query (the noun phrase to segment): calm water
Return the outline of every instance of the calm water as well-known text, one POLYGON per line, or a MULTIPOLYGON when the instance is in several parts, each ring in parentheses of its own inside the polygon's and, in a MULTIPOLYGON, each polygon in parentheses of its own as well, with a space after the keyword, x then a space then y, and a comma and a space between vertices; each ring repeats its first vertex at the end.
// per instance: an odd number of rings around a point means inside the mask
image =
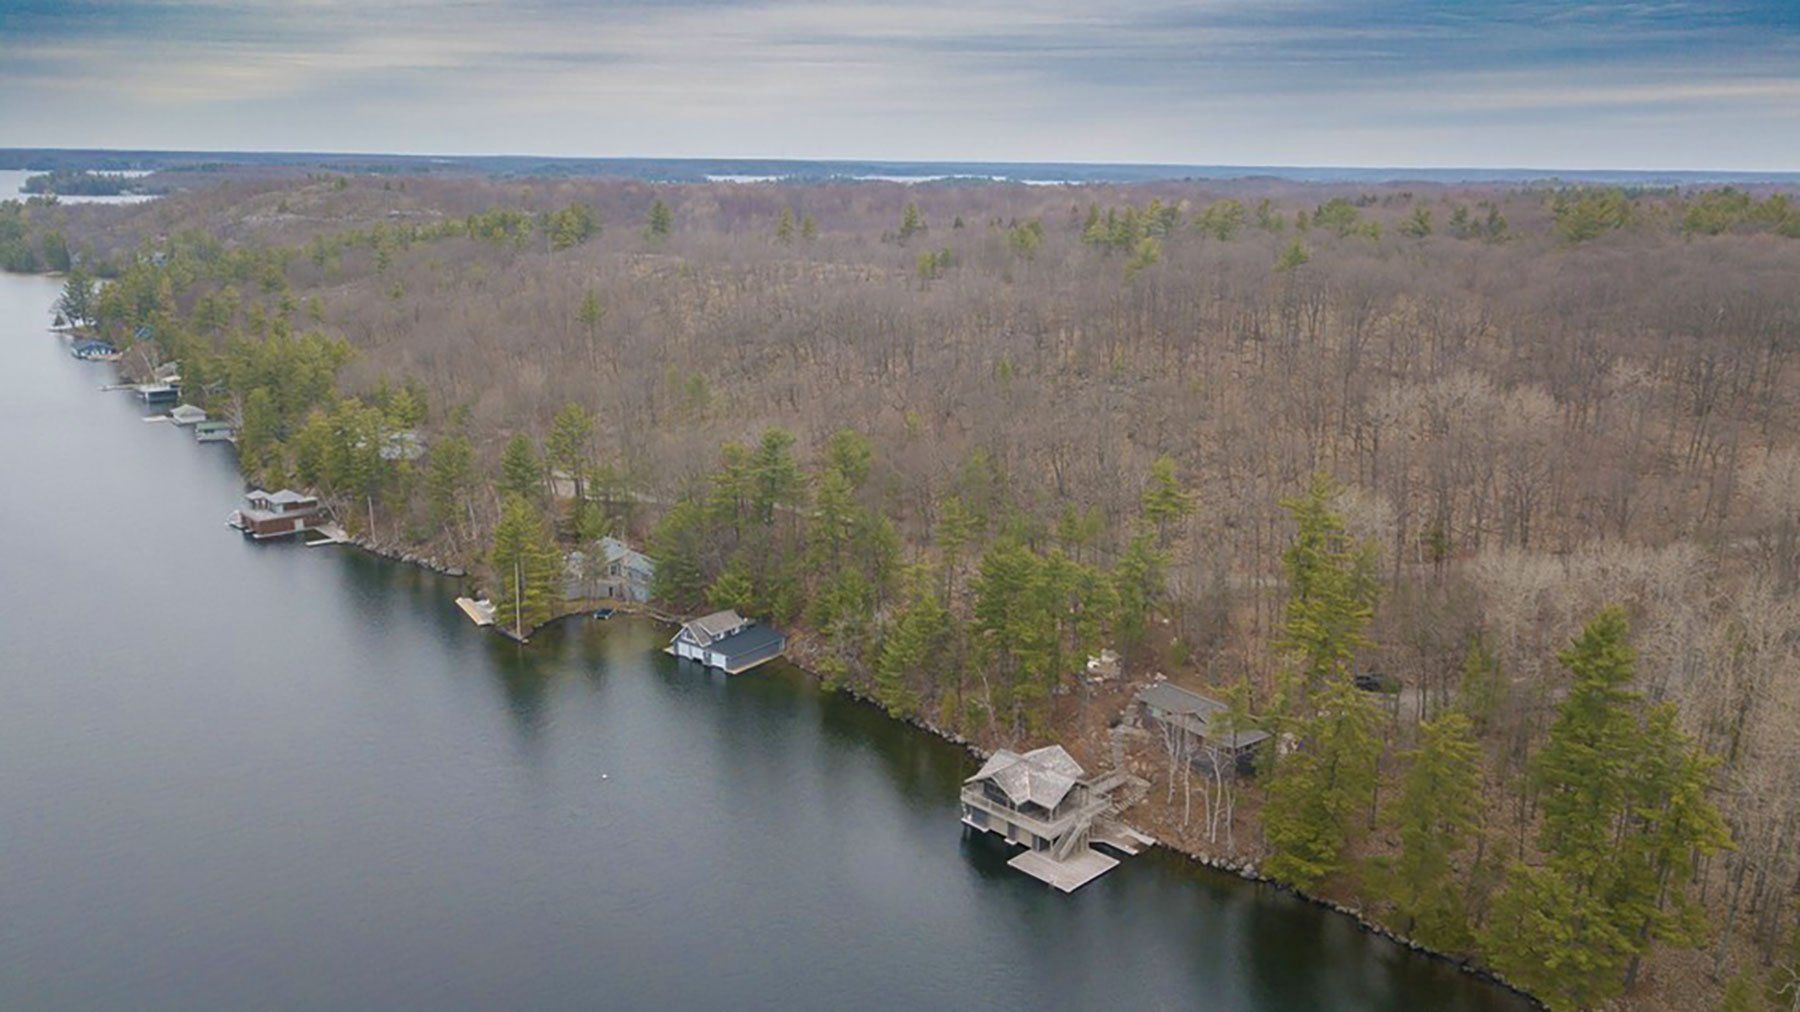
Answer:
POLYGON ((239 489, 228 448, 195 445, 183 430, 144 422, 126 395, 96 393, 108 367, 75 362, 43 328, 55 282, 0 274, 0 340, 10 376, 0 413, 0 1008, 768 1007, 1516 1008, 1510 997, 1275 893, 1159 855, 1140 857, 1070 897, 1006 869, 1000 848, 962 836, 953 799, 971 764, 958 750, 810 687, 790 670, 724 680, 669 661, 656 626, 623 621, 567 623, 524 652, 465 623, 445 581, 343 549, 249 544, 222 525, 239 489))

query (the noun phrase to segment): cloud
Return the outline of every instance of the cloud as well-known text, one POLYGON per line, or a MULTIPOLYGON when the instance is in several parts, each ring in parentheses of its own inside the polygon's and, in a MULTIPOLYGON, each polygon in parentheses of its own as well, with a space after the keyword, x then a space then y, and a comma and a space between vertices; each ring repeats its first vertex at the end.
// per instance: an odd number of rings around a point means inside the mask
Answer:
POLYGON ((1793 111, 1800 88, 1800 17, 1789 2, 1552 3, 1547 0, 1242 0, 976 3, 945 0, 676 0, 672 2, 257 0, 230 3, 163 0, 9 0, 0 24, 0 144, 497 151, 585 154, 683 154, 1367 164, 1520 164, 1520 154, 1546 165, 1592 164, 1593 141, 1604 142, 1615 164, 1648 164, 1677 150, 1647 127, 1708 135, 1715 168, 1787 168, 1800 163, 1793 111))

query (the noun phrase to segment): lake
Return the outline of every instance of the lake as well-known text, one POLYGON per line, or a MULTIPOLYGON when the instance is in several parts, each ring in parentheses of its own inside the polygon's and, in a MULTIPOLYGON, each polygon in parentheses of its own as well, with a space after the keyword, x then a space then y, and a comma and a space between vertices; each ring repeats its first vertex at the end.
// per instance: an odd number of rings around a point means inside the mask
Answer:
POLYGON ((524 649, 470 626, 454 607, 452 581, 345 549, 250 543, 223 525, 241 490, 229 445, 196 446, 187 430, 146 422, 127 394, 97 392, 110 367, 75 361, 46 327, 56 281, 0 274, 0 339, 11 373, 0 415, 0 767, 0 1008, 1018 1007, 1519 1009, 1518 998, 1283 894, 1155 851, 1068 896, 1008 869, 997 841, 963 835, 956 786, 975 766, 965 753, 774 665, 731 679, 679 665, 659 651, 668 631, 637 620, 563 622, 524 649))

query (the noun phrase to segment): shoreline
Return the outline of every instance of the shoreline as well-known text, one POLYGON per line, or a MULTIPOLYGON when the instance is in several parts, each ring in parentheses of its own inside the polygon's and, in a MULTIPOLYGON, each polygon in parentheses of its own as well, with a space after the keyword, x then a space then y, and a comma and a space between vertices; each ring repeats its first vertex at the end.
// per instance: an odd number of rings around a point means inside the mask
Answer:
MULTIPOLYGON (((1359 929, 1426 958, 1451 965, 1463 973, 1523 998, 1538 1008, 1548 1008, 1538 997, 1520 988, 1491 969, 1473 961, 1429 947, 1376 920, 1358 908, 1293 887, 1260 873, 1256 860, 1216 855, 1182 846, 1159 836, 1154 845, 1185 863, 1289 895, 1320 910, 1352 920, 1359 929)), ((965 750, 979 763, 992 753, 975 741, 920 717, 895 717, 870 695, 845 684, 827 689, 820 675, 788 652, 779 658, 803 675, 815 691, 840 694, 886 718, 965 750)), ((664 626, 679 625, 679 620, 632 602, 605 602, 622 616, 651 621, 664 626)), ((443 575, 466 576, 435 567, 434 560, 385 552, 354 539, 344 543, 391 561, 407 562, 443 575)), ((592 604, 557 612, 531 632, 589 614, 593 609, 592 604)), ((504 630, 494 633, 510 639, 504 630)))
MULTIPOLYGON (((1461 972, 1508 991, 1540 1008, 1547 1007, 1544 1002, 1483 965, 1428 947, 1369 917, 1360 909, 1304 891, 1261 874, 1255 860, 1218 856, 1172 843, 1160 837, 1154 845, 1191 864, 1286 893, 1314 907, 1353 920, 1361 930, 1436 961, 1450 964, 1461 972)), ((987 758, 991 751, 970 738, 944 729, 924 717, 895 717, 869 695, 844 684, 827 689, 820 675, 787 652, 781 657, 809 680, 816 691, 840 693, 894 721, 908 725, 969 752, 977 761, 987 758)), ((359 535, 338 542, 384 561, 415 566, 439 576, 461 580, 469 578, 467 571, 399 544, 391 544, 359 535)), ((607 601, 603 603, 630 617, 648 619, 667 626, 679 621, 639 603, 607 601)), ((562 608, 532 631, 593 612, 593 601, 578 608, 562 608)), ((17 272, 52 278, 62 276, 56 272, 17 272)), ((489 629, 506 640, 514 638, 504 630, 489 629)), ((513 641, 521 647, 528 645, 528 638, 513 641)), ((67 335, 52 328, 51 332, 60 337, 67 335)))

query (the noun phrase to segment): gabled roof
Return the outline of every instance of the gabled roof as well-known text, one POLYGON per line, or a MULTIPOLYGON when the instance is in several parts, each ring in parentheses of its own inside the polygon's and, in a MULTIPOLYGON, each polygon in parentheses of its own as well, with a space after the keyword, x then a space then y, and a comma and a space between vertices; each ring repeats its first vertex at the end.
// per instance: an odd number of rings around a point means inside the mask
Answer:
POLYGON ((288 489, 283 489, 277 492, 266 495, 270 502, 274 504, 294 504, 315 501, 315 497, 296 492, 288 489))
POLYGON ((603 556, 607 562, 622 562, 629 566, 652 572, 655 566, 654 560, 619 540, 610 536, 602 538, 599 543, 603 556))
POLYGON ((746 621, 733 610, 723 610, 691 620, 682 626, 704 645, 738 630, 746 621))
POLYGON ((992 781, 1016 804, 1032 802, 1046 809, 1054 809, 1085 774, 1081 766, 1059 745, 1050 745, 1020 755, 1005 749, 997 750, 977 773, 964 782, 992 781))

